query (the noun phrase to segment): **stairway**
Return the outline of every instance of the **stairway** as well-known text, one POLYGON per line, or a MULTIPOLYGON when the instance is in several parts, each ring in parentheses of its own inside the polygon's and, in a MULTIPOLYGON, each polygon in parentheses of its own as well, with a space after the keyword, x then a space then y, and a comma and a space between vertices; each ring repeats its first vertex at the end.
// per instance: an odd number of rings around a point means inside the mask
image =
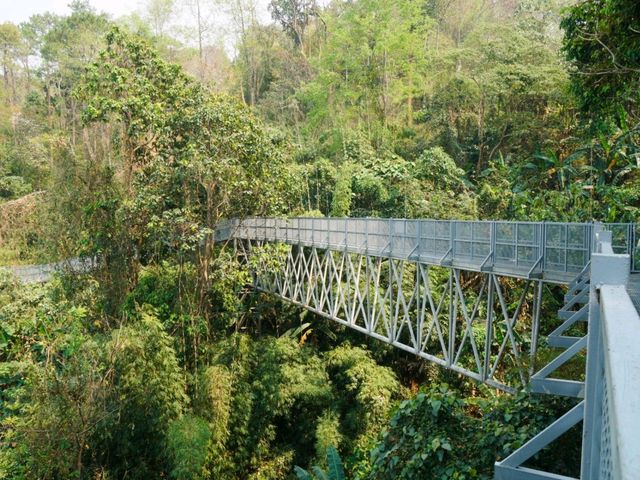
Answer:
POLYGON ((578 380, 571 380, 551 377, 552 373, 565 364, 587 347, 587 335, 579 337, 566 335, 567 331, 578 322, 588 322, 590 282, 590 264, 587 264, 570 284, 564 299, 564 304, 558 311, 558 317, 563 320, 562 324, 549 334, 546 339, 548 346, 564 350, 530 378, 530 385, 533 392, 583 398, 584 394, 584 381, 578 380))

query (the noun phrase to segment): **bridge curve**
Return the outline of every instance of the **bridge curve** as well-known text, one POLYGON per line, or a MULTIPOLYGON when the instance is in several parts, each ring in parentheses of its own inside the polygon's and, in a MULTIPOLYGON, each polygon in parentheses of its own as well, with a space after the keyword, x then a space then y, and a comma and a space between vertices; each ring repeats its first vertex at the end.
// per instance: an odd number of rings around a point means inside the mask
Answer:
POLYGON ((24 284, 37 283, 42 283, 47 282, 58 272, 64 271, 81 273, 90 270, 95 264, 95 260, 80 258, 71 258, 63 261, 41 264, 19 265, 0 266, 0 270, 4 269, 9 271, 19 282, 24 284))
POLYGON ((564 476, 529 468, 526 462, 581 421, 583 425, 580 479, 637 479, 640 472, 640 357, 632 345, 640 345, 640 317, 631 296, 639 297, 636 255, 638 227, 634 224, 376 219, 295 218, 251 218, 228 221, 216 231, 216 240, 232 240, 240 256, 252 267, 255 287, 349 327, 496 388, 510 391, 523 386, 535 392, 579 398, 576 406, 505 459, 496 463, 495 478, 501 480, 570 479, 564 476), (545 283, 567 285, 564 304, 558 312, 559 325, 545 337, 547 345, 560 351, 547 364, 537 365, 542 290, 545 283), (556 375, 559 369, 587 350, 585 377, 569 379, 556 375), (519 283, 521 293, 517 302, 509 302, 502 277, 519 283), (448 270, 448 277, 439 290, 430 273, 433 268, 448 270), (529 338, 516 328, 527 311, 530 317, 529 338), (500 366, 507 362, 518 374, 515 379, 501 375, 500 366), (586 324, 584 335, 568 334, 579 323, 586 324), (480 280, 474 289, 462 278, 470 274, 480 280))

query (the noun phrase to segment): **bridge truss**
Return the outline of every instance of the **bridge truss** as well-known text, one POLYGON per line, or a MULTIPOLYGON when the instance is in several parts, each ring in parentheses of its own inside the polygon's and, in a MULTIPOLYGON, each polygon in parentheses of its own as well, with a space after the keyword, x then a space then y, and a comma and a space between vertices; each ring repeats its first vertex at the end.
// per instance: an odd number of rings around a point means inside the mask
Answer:
POLYGON ((277 250, 261 240, 238 243, 243 256, 254 257, 255 287, 363 333, 491 386, 510 392, 515 391, 511 384, 525 385, 530 375, 535 357, 543 281, 528 279, 508 279, 512 289, 520 292, 515 300, 506 289, 504 278, 494 273, 473 273, 457 268, 445 268, 408 260, 386 259, 363 254, 310 247, 286 246, 277 250), (517 378, 505 378, 504 371, 517 378))

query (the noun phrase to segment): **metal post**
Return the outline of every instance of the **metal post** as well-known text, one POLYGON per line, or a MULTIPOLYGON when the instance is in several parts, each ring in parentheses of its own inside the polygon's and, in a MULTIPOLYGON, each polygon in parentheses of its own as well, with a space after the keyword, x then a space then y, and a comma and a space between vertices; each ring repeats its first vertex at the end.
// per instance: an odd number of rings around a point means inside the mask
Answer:
POLYGON ((455 243, 456 225, 456 221, 452 220, 450 222, 450 247, 452 263, 452 265, 455 259, 455 243))
POLYGON ((531 344, 530 351, 530 359, 529 378, 534 374, 536 367, 536 359, 540 320, 540 315, 542 300, 543 288, 544 284, 543 281, 537 281, 534 296, 534 298, 531 344))
POLYGON ((370 223, 368 218, 366 218, 365 220, 364 218, 365 228, 365 253, 368 254, 369 252, 369 223, 370 223))
MULTIPOLYGON (((447 365, 451 366, 453 363, 455 355, 455 338, 456 334, 457 306, 456 300, 454 297, 454 290, 453 286, 454 278, 453 279, 454 271, 452 267, 449 271, 448 291, 449 289, 449 330, 448 347, 449 351, 447 357, 447 365)), ((437 317, 434 321, 438 321, 437 317)))
POLYGON ((493 274, 488 274, 488 292, 487 315, 485 350, 485 354, 482 377, 486 380, 489 374, 491 362, 491 348, 493 336, 493 327, 494 305, 494 289, 495 287, 494 282, 495 280, 493 274))
POLYGON ((585 396, 585 416, 583 426, 583 443, 581 467, 581 479, 586 480, 597 480, 600 476, 601 443, 602 425, 602 407, 604 380, 604 354, 602 338, 602 330, 598 292, 601 285, 626 285, 628 281, 629 269, 629 255, 614 255, 611 244, 612 240, 612 235, 610 231, 603 231, 601 224, 594 224, 594 252, 591 258, 591 268, 586 375, 585 396))

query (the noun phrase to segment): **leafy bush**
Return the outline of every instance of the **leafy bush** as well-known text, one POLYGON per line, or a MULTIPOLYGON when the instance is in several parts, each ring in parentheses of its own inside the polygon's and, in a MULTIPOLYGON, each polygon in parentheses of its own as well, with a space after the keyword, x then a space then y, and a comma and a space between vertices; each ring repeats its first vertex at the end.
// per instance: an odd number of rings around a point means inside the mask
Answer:
POLYGON ((194 416, 187 415, 170 423, 167 435, 167 452, 172 462, 171 476, 178 480, 197 480, 205 477, 204 473, 205 463, 207 459, 209 441, 211 437, 211 433, 205 420, 194 416))
POLYGON ((454 160, 440 147, 434 147, 424 151, 416 161, 416 177, 420 179, 427 180, 440 188, 449 190, 460 191, 465 188, 465 172, 455 164, 454 160))
MULTIPOLYGON (((445 384, 431 386, 411 399, 402 402, 382 435, 378 444, 359 468, 357 478, 381 480, 427 478, 435 480, 493 478, 494 461, 505 457, 547 426, 568 408, 567 402, 533 397, 526 394, 485 398, 461 398, 458 393, 445 384)), ((579 466, 566 459, 579 459, 579 438, 569 438, 560 453, 551 452, 547 465, 554 471, 563 470, 565 474, 575 473, 579 466)))

